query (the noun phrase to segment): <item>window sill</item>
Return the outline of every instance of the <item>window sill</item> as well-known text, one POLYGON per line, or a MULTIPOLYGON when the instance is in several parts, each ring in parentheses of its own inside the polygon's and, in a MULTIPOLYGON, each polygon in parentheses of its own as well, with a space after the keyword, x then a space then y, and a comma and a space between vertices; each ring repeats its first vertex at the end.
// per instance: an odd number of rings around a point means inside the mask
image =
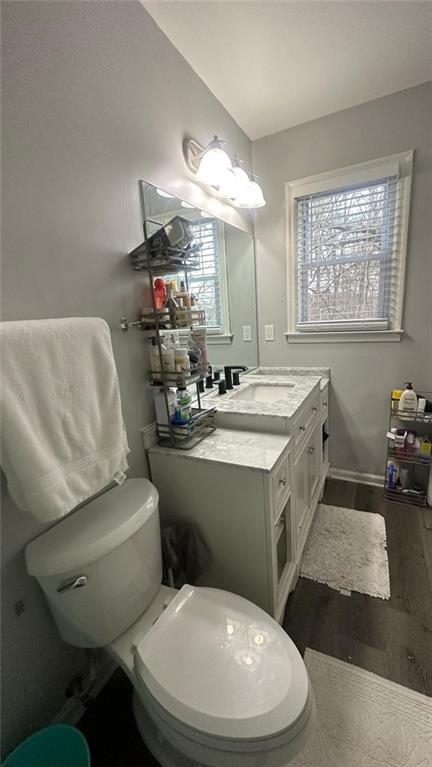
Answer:
POLYGON ((398 342, 402 340, 403 330, 381 330, 377 331, 369 330, 352 330, 350 331, 316 331, 308 332, 284 333, 288 343, 318 343, 371 342, 398 342))
POLYGON ((207 333, 207 345, 216 345, 231 344, 233 340, 233 334, 211 334, 207 333))

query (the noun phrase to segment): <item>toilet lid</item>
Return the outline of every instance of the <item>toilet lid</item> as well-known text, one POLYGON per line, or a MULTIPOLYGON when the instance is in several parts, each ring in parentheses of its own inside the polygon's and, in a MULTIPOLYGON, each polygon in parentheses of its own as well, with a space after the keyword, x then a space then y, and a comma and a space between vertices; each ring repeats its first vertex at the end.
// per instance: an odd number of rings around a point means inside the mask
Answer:
POLYGON ((194 729, 210 735, 238 740, 254 740, 272 736, 289 728, 303 712, 308 697, 308 677, 303 661, 294 644, 280 626, 262 610, 250 602, 229 592, 185 585, 136 648, 135 657, 136 669, 148 691, 167 712, 194 729))

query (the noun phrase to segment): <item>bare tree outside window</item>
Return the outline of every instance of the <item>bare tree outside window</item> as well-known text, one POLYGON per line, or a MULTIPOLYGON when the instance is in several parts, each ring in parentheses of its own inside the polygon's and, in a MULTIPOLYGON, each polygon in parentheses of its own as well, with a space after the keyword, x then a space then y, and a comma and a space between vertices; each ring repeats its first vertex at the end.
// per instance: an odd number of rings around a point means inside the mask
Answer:
POLYGON ((298 323, 336 323, 388 319, 389 311, 395 226, 397 177, 391 177, 353 188, 317 193, 297 199, 298 307, 298 323))

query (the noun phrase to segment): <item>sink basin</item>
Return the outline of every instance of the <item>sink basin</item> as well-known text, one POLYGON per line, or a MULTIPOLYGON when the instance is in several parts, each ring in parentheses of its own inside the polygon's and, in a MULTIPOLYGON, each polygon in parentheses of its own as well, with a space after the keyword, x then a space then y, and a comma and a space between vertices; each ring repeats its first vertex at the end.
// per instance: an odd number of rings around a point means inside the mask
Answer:
POLYGON ((255 383, 243 384, 236 391, 231 394, 230 399, 235 399, 247 401, 272 402, 277 402, 288 398, 292 390, 297 385, 294 383, 265 383, 257 382, 255 383))

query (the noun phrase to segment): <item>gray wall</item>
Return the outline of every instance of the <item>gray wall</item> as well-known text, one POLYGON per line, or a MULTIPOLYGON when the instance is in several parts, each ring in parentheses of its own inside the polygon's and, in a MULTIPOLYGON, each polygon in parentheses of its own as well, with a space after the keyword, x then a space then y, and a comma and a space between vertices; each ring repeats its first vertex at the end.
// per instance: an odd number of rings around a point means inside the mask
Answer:
POLYGON ((332 378, 331 419, 331 465, 336 468, 382 475, 385 461, 385 433, 388 421, 388 394, 391 389, 400 387, 406 380, 413 380, 416 389, 432 388, 432 327, 431 316, 432 252, 431 204, 432 198, 432 82, 310 122, 253 142, 253 163, 267 200, 267 206, 256 213, 259 354, 261 365, 330 366, 332 378), (405 333, 401 343, 338 343, 288 344, 283 334, 287 329, 286 265, 284 187, 286 181, 411 149, 415 151, 403 326, 405 333), (265 342, 263 325, 267 323, 275 323, 275 342, 265 342))
MULTIPOLYGON (((143 239, 137 179, 145 178, 232 223, 250 229, 249 218, 207 196, 193 182, 182 157, 182 140, 188 133, 204 145, 215 132, 227 138, 229 150, 250 161, 250 142, 137 2, 3 2, 2 6, 3 36, 3 320, 68 316, 101 316, 115 329, 123 312, 134 317, 141 302, 143 278, 131 271, 125 254, 143 239)), ((86 667, 85 655, 61 643, 37 584, 24 573, 23 546, 42 529, 13 505, 4 488, 3 507, 3 638, 2 699, 3 747, 6 752, 33 729, 48 722, 64 702, 64 688, 72 675, 86 667), (24 601, 24 612, 18 617, 13 608, 18 599, 24 601)), ((131 475, 145 475, 145 466, 139 438, 139 428, 154 419, 151 394, 144 384, 148 357, 138 330, 123 335, 116 329, 112 332, 131 453, 131 475)))

